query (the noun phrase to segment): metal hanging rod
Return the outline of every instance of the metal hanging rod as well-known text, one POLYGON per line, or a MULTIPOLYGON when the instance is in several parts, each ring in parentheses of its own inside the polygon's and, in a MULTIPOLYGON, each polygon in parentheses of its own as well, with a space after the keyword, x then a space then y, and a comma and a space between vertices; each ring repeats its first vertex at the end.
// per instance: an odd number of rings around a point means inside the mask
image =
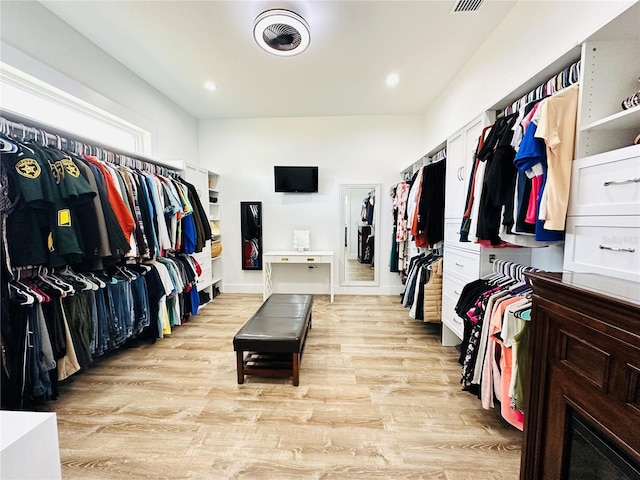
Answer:
POLYGON ((79 154, 83 153, 95 156, 101 160, 128 166, 134 168, 164 175, 176 176, 180 174, 180 169, 163 163, 146 156, 125 151, 66 131, 2 109, 0 113, 0 128, 2 132, 17 139, 31 139, 46 145, 50 145, 79 154))

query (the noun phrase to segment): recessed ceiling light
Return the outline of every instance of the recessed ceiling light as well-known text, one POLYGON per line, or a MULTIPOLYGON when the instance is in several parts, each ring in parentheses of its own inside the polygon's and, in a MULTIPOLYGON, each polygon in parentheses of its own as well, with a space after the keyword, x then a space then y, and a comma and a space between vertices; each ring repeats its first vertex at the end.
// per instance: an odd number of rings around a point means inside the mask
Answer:
POLYGON ((395 87, 399 82, 399 75, 396 73, 392 73, 387 76, 386 81, 387 86, 391 87, 395 87))
POLYGON ((292 11, 281 9, 272 9, 264 12, 255 19, 253 33, 255 40, 260 47, 269 53, 280 56, 292 56, 297 55, 306 50, 310 43, 310 31, 308 23, 300 16, 292 11))
POLYGON ((218 87, 217 86, 214 82, 208 81, 204 83, 204 88, 207 90, 212 92, 217 90, 218 87))

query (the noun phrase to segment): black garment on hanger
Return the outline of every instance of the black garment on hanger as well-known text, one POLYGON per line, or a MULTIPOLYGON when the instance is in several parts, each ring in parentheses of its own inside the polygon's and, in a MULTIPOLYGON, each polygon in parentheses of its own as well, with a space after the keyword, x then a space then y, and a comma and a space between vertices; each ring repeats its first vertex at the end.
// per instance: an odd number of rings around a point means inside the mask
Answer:
POLYGON ((500 244, 499 232, 501 223, 511 230, 514 223, 513 213, 515 189, 517 170, 513 163, 515 156, 515 151, 510 144, 513 136, 512 128, 518 118, 516 113, 497 119, 478 155, 479 160, 487 162, 484 177, 479 209, 477 232, 476 236, 482 240, 489 240, 493 246, 500 244))
POLYGON ((425 233, 429 245, 434 245, 444 239, 444 214, 446 162, 443 160, 424 166, 421 194, 418 206, 418 231, 425 233))

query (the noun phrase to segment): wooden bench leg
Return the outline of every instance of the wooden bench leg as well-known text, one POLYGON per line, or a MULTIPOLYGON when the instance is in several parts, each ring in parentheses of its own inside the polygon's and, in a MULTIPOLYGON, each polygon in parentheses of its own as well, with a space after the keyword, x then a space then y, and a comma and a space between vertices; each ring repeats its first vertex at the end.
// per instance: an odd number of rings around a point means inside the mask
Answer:
POLYGON ((299 384, 299 374, 300 354, 298 353, 293 353, 293 386, 298 386, 299 384))
POLYGON ((243 384, 244 380, 244 352, 242 351, 238 351, 236 352, 237 360, 237 383, 239 384, 243 384))

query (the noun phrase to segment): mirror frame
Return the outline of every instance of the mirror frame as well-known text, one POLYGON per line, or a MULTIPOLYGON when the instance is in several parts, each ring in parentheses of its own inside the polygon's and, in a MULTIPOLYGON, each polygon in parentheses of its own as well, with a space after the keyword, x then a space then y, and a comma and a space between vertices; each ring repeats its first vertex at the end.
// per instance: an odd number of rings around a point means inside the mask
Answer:
POLYGON ((379 233, 380 225, 381 185, 379 184, 368 183, 368 184, 340 184, 339 215, 339 260, 338 264, 339 276, 339 286, 379 286, 380 280, 380 231, 379 233), (349 281, 345 279, 345 267, 344 226, 345 222, 344 209, 344 199, 348 190, 353 188, 362 189, 375 190, 375 197, 376 199, 373 218, 373 223, 377 230, 374 236, 374 254, 373 258, 374 266, 374 279, 371 281, 357 281, 353 280, 349 281))

